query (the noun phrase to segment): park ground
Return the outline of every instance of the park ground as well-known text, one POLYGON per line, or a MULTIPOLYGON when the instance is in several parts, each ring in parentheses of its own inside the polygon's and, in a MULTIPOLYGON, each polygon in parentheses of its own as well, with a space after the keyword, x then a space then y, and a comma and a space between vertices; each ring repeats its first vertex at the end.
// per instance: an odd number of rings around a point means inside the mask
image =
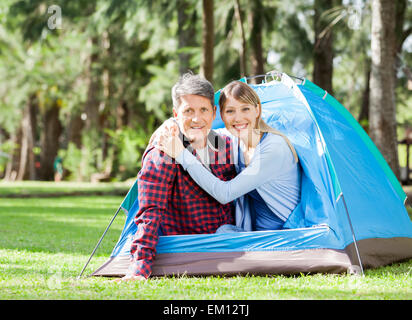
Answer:
MULTIPOLYGON (((131 182, 120 183, 93 184, 24 182, 10 184, 0 183, 0 300, 7 300, 220 300, 412 300, 412 260, 375 269, 367 269, 364 276, 320 274, 303 274, 291 276, 280 276, 190 277, 185 276, 152 278, 144 282, 117 283, 108 278, 86 277, 108 258, 123 228, 124 218, 123 214, 118 216, 86 270, 82 278, 76 279, 95 245, 130 187, 131 182)), ((404 191, 412 193, 412 187, 408 187, 404 191)), ((412 208, 408 213, 412 218, 412 208)))

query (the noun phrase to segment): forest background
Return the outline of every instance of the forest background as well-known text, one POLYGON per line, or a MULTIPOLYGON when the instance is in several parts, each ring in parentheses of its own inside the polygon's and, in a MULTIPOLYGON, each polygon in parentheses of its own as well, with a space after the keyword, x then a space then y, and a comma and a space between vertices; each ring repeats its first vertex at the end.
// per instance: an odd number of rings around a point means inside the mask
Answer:
POLYGON ((51 0, 1 0, 0 5, 0 178, 7 181, 24 180, 54 180, 56 170, 56 159, 62 159, 63 179, 77 181, 122 181, 136 176, 141 164, 141 156, 153 131, 172 114, 171 88, 181 74, 189 70, 208 78, 217 90, 230 81, 275 70, 310 80, 330 93, 348 109, 374 141, 399 179, 405 179, 401 168, 406 166, 406 147, 397 143, 409 136, 412 143, 412 38, 412 12, 410 0, 373 0, 369 1, 327 0, 235 0, 229 1, 160 0, 156 1, 134 0, 51 0))

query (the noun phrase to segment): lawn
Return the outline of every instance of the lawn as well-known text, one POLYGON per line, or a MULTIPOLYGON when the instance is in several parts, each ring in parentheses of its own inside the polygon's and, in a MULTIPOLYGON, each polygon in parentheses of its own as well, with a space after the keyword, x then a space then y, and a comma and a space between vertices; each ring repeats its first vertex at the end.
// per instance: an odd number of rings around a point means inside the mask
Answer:
POLYGON ((97 194, 101 195, 110 194, 122 195, 126 193, 133 183, 135 179, 131 179, 125 182, 97 183, 87 183, 66 181, 57 183, 53 182, 25 181, 9 183, 4 181, 0 182, 0 197, 14 197, 18 198, 27 197, 34 197, 38 196, 42 197, 62 195, 84 195, 91 194, 95 195, 97 194))
MULTIPOLYGON (((108 194, 96 195, 49 197, 5 198, 3 189, 0 193, 0 299, 7 300, 30 299, 98 300, 141 299, 187 300, 194 299, 198 300, 299 299, 321 300, 325 299, 338 300, 412 300, 412 260, 372 270, 366 270, 364 277, 344 275, 327 275, 321 274, 290 276, 197 277, 153 278, 145 282, 117 283, 107 278, 85 277, 76 279, 94 247, 124 197, 108 194)), ((85 272, 85 275, 89 274, 106 260, 118 239, 124 223, 124 214, 120 213, 85 272)), ((37 194, 37 189, 34 185, 29 192, 37 194)))

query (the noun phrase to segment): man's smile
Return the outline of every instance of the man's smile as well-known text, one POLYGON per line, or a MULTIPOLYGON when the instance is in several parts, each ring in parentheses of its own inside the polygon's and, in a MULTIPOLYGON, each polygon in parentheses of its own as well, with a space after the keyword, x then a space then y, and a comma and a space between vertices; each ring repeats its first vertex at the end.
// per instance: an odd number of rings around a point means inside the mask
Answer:
POLYGON ((196 125, 198 126, 190 126, 190 129, 197 130, 201 130, 205 127, 204 126, 200 126, 196 125))

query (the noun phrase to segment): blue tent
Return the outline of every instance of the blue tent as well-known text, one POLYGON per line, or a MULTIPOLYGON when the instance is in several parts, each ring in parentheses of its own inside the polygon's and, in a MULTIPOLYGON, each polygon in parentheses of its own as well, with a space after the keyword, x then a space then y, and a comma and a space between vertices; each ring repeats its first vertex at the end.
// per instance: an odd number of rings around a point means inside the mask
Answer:
MULTIPOLYGON (((341 273, 350 270, 358 271, 412 258, 412 224, 404 205, 406 198, 404 191, 386 162, 366 133, 346 109, 328 93, 306 79, 296 82, 285 74, 278 74, 280 79, 252 86, 262 101, 263 118, 267 123, 287 136, 295 147, 303 170, 301 202, 288 219, 283 230, 217 234, 160 236, 152 275, 185 274, 189 275, 278 274, 317 272, 341 273)), ((92 275, 101 276, 123 276, 128 269, 130 245, 137 228, 133 221, 138 209, 137 186, 135 182, 121 205, 127 215, 124 229, 108 261, 96 270, 92 275)), ((218 112, 212 128, 219 128, 224 126, 218 112)), ((219 90, 215 97, 218 102, 219 90)))

